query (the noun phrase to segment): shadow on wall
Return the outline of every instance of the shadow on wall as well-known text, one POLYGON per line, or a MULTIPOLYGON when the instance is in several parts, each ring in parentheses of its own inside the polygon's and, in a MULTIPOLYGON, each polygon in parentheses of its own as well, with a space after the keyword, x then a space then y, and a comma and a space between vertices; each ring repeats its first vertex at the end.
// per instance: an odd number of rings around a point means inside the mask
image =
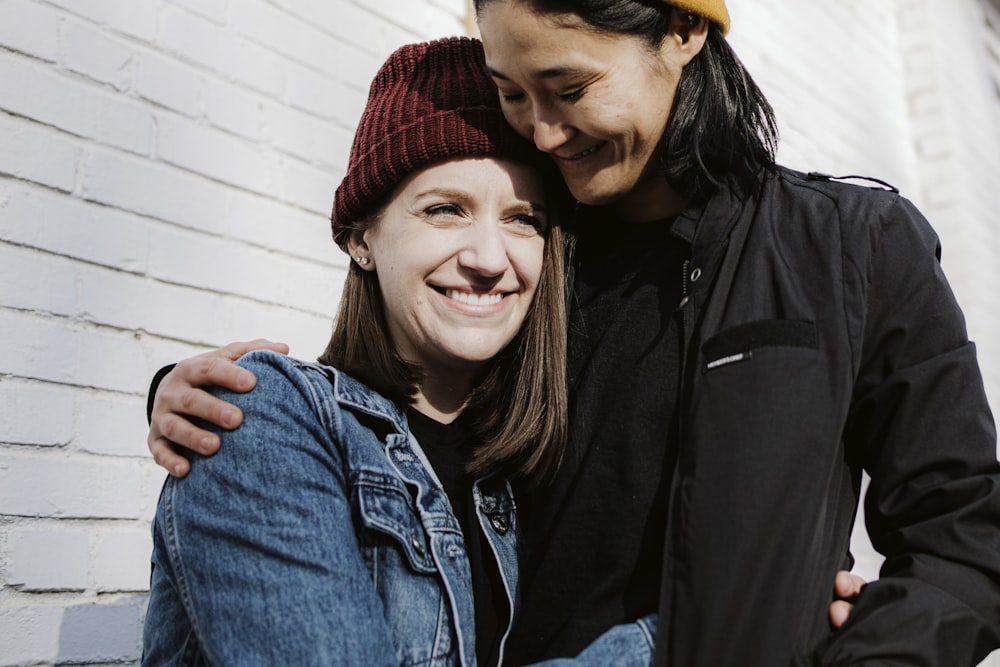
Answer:
POLYGON ((146 596, 131 596, 126 599, 110 604, 91 604, 74 606, 65 609, 60 626, 57 663, 136 662, 140 659, 142 619, 146 605, 146 596))

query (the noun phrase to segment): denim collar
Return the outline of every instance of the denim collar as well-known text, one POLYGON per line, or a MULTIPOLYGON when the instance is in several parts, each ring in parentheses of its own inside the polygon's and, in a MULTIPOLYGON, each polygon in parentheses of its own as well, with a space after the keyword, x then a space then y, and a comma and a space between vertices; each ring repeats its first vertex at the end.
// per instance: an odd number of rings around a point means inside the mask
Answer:
POLYGON ((377 418, 387 422, 399 433, 404 433, 408 432, 407 421, 403 409, 394 402, 386 398, 369 387, 351 376, 331 366, 320 366, 331 380, 334 396, 338 403, 345 407, 377 418))

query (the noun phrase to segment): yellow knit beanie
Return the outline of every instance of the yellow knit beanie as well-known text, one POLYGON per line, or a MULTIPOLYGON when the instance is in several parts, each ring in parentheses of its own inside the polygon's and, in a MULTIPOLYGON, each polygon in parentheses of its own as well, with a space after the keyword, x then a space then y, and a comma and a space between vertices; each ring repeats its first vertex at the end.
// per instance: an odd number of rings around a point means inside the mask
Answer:
POLYGON ((723 34, 728 33, 730 26, 730 18, 724 0, 667 0, 668 3, 682 10, 691 12, 705 17, 713 21, 720 27, 723 34))

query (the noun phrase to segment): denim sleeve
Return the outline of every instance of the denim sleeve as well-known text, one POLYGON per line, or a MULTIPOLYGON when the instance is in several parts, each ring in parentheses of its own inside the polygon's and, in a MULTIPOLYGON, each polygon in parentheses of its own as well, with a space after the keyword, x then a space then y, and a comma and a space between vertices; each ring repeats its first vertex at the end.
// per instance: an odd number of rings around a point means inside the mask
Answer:
POLYGON ((615 626, 606 631, 574 658, 559 658, 536 663, 529 667, 647 667, 652 664, 652 658, 657 615, 651 614, 635 622, 615 626))
POLYGON ((244 356, 239 363, 257 376, 257 389, 244 395, 219 391, 220 396, 244 411, 245 424, 235 431, 219 431, 223 443, 217 455, 205 459, 192 454, 192 471, 185 479, 167 479, 154 525, 154 583, 146 626, 144 653, 147 658, 165 647, 159 645, 186 639, 168 600, 171 590, 176 597, 173 610, 183 609, 189 636, 212 665, 394 665, 398 663, 380 602, 362 558, 354 532, 340 452, 320 416, 308 381, 289 359, 266 351, 244 356))

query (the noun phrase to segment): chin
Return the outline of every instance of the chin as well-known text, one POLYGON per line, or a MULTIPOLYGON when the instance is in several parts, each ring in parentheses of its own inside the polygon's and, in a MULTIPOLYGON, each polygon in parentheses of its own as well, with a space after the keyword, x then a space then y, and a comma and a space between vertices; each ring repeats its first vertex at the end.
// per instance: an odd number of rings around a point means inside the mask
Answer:
POLYGON ((611 204, 617 201, 621 198, 621 193, 616 193, 610 194, 590 192, 573 193, 571 189, 571 192, 576 200, 582 204, 589 206, 602 206, 611 204))
POLYGON ((506 342, 502 345, 479 345, 471 344, 464 346, 460 353, 460 356, 456 355, 456 360, 468 367, 481 367, 487 364, 503 351, 506 346, 506 342))
POLYGON ((628 192, 619 188, 609 188, 597 186, 590 180, 582 187, 577 187, 567 182, 567 186, 575 199, 581 203, 590 206, 601 206, 611 204, 621 199, 628 192))

